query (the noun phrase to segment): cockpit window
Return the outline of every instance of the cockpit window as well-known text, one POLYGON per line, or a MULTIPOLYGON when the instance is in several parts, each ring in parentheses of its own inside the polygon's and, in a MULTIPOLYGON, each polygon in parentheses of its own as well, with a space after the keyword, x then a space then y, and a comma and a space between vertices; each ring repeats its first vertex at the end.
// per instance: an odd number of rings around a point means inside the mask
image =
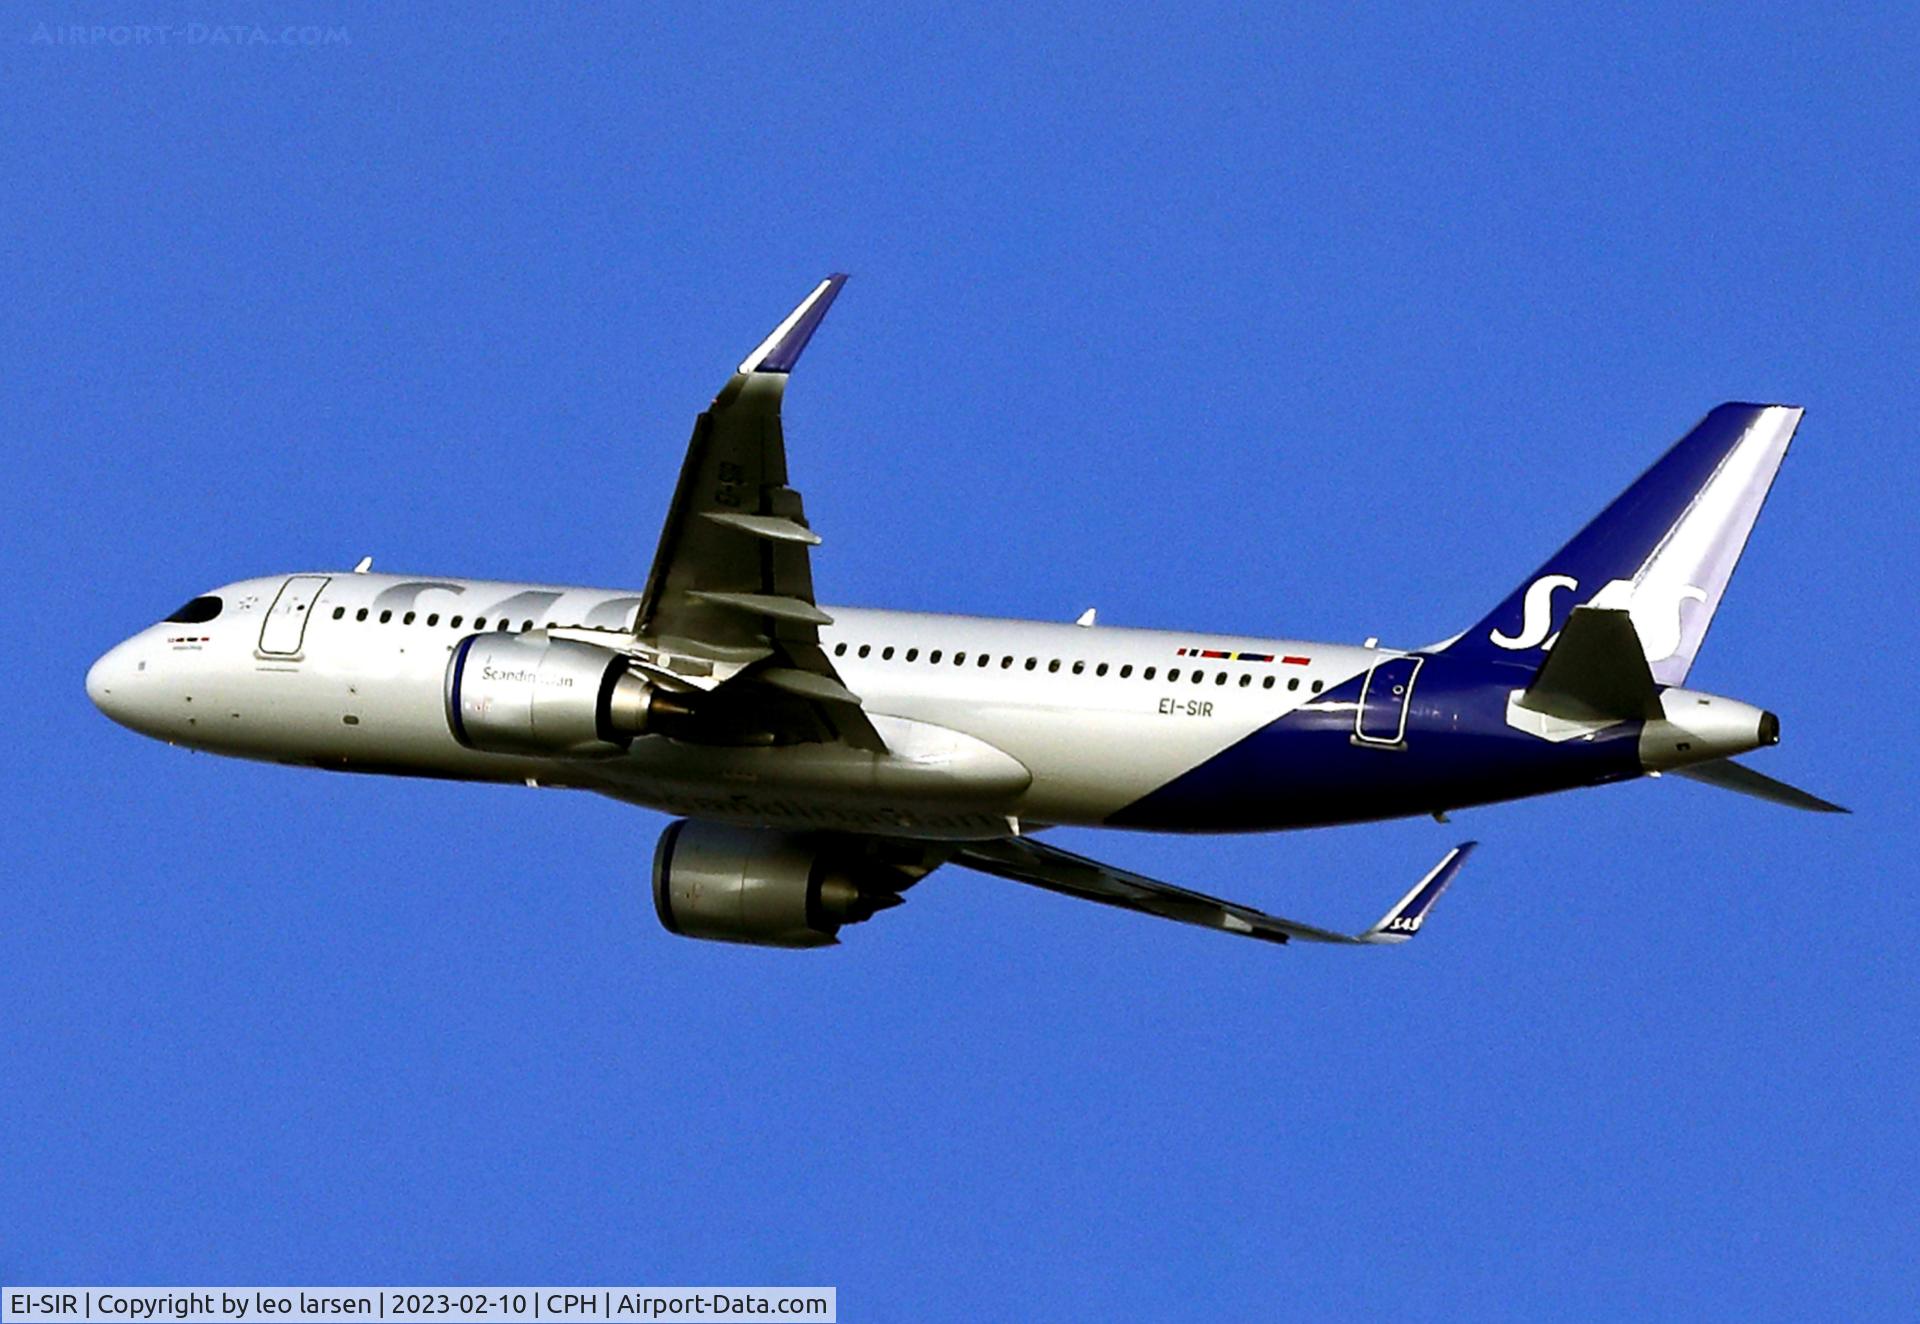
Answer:
POLYGON ((219 596, 196 596, 166 618, 169 623, 197 624, 209 621, 217 617, 223 609, 223 601, 219 596))

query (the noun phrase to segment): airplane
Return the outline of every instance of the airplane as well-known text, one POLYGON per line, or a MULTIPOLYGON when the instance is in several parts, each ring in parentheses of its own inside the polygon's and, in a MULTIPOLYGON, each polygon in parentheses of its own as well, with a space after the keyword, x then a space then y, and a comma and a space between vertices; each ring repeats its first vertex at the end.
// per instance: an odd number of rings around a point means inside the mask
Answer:
POLYGON ((1081 857, 1040 839, 1049 827, 1080 826, 1191 833, 1257 832, 1418 816, 1669 772, 1804 810, 1847 811, 1731 760, 1781 739, 1774 713, 1683 685, 1803 412, 1789 405, 1722 403, 1482 619, 1444 642, 1408 649, 1101 626, 1092 610, 1068 624, 821 606, 813 592, 812 549, 821 544, 790 481, 780 411, 789 377, 847 278, 822 280, 740 364, 695 425, 649 575, 639 591, 372 573, 368 557, 348 572, 309 571, 233 581, 203 594, 104 653, 86 675, 88 696, 112 720, 158 740, 220 754, 315 768, 580 789, 674 815, 652 857, 652 892, 661 925, 686 937, 787 948, 831 946, 942 865, 964 867, 1055 892, 1273 943, 1398 944, 1413 938, 1475 844, 1458 844, 1373 925, 1355 934, 1317 927, 1081 857))

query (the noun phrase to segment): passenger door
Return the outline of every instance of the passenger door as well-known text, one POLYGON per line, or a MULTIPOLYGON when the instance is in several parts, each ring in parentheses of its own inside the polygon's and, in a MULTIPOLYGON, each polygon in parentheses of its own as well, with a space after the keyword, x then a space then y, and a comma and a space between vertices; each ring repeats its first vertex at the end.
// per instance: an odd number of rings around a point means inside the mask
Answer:
POLYGON ((292 576, 285 582, 265 617, 259 641, 259 652, 265 655, 289 657, 298 655, 301 651, 307 620, 314 602, 322 589, 330 581, 330 576, 292 576))
POLYGON ((1425 658, 1402 656, 1376 662, 1364 684, 1356 720, 1355 741, 1359 743, 1383 747, 1403 747, 1408 710, 1417 674, 1425 658))

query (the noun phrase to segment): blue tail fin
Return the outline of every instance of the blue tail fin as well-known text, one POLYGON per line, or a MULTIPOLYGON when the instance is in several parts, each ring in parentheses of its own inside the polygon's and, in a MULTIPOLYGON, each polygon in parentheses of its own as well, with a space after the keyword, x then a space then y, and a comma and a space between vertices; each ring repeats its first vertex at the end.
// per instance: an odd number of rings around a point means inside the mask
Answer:
POLYGON ((1729 403, 1716 408, 1496 608, 1446 647, 1447 654, 1538 665, 1576 606, 1628 611, 1657 683, 1676 686, 1685 679, 1802 415, 1799 407, 1729 403))

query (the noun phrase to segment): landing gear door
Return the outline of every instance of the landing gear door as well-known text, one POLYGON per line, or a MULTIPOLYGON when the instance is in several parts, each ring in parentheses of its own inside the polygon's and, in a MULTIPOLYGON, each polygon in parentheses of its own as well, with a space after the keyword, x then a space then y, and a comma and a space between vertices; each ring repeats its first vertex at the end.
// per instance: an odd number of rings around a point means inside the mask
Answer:
POLYGON ((300 653, 308 618, 314 603, 322 589, 330 580, 330 576, 292 576, 285 582, 267 613, 260 636, 258 651, 265 656, 292 657, 300 653))
POLYGON ((1401 656, 1378 661, 1372 668, 1363 687, 1356 720, 1354 742, 1384 748, 1404 748, 1408 711, 1417 674, 1426 659, 1419 657, 1401 656))

